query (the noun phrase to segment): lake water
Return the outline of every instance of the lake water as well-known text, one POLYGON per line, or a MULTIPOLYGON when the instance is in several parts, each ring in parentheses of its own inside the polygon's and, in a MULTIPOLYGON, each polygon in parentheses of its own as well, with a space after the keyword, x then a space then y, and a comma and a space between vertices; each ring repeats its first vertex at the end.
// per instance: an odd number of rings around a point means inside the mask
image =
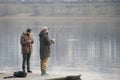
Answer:
POLYGON ((53 37, 57 40, 55 44, 51 46, 51 56, 49 60, 48 72, 52 74, 52 73, 61 74, 82 74, 82 79, 85 80, 120 80, 120 75, 119 77, 120 71, 120 20, 111 20, 113 19, 105 20, 60 20, 45 19, 41 20, 37 19, 38 20, 32 19, 0 19, 0 69, 1 71, 14 70, 21 70, 22 57, 21 52, 20 40, 20 36, 25 29, 27 28, 31 28, 33 32, 33 35, 35 42, 33 46, 34 50, 33 51, 31 59, 31 67, 34 73, 35 72, 40 72, 40 67, 39 46, 39 39, 38 35, 43 26, 47 26, 51 29, 49 31, 49 35, 52 39, 53 37))

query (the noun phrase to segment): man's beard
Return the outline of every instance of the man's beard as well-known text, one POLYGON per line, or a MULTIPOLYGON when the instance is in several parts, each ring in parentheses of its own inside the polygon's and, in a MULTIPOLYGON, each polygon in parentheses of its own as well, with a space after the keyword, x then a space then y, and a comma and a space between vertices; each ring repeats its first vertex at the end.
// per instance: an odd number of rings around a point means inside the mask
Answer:
POLYGON ((48 35, 48 32, 45 33, 48 35))

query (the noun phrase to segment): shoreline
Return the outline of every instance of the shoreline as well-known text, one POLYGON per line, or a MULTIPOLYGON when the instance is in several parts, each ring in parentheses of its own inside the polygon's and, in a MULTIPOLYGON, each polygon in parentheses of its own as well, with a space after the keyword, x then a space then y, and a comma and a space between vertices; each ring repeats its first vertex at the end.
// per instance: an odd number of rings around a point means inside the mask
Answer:
POLYGON ((63 17, 57 16, 52 16, 54 17, 48 16, 0 16, 0 20, 5 19, 31 19, 35 20, 33 19, 38 20, 120 20, 120 17, 102 17, 104 16, 100 17, 76 17, 78 16, 74 17, 67 17, 61 16, 63 17))

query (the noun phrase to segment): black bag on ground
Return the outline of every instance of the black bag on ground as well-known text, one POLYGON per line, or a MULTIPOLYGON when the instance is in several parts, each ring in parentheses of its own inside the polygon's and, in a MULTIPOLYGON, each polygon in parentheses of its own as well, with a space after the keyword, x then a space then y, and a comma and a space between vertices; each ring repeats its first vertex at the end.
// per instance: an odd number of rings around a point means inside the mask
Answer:
POLYGON ((23 78, 27 76, 27 73, 26 73, 22 71, 16 71, 18 72, 14 72, 13 75, 13 76, 2 77, 5 79, 10 78, 15 78, 20 77, 18 78, 23 78))
POLYGON ((18 72, 14 72, 13 75, 15 77, 26 77, 27 75, 27 73, 22 71, 16 71, 18 72))

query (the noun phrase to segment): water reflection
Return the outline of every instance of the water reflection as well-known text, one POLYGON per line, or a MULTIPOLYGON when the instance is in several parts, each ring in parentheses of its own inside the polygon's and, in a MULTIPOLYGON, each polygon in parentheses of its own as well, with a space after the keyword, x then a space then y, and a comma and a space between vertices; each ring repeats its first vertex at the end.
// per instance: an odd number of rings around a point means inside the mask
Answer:
MULTIPOLYGON (((116 20, 102 21, 90 21, 84 20, 86 21, 80 20, 50 20, 52 21, 46 20, 0 20, 0 49, 1 53, 0 60, 0 70, 13 69, 11 70, 15 69, 16 70, 21 69, 21 62, 22 62, 20 42, 19 41, 21 33, 28 27, 29 27, 33 30, 35 42, 33 46, 34 46, 34 50, 32 56, 31 64, 32 68, 34 71, 39 70, 40 65, 39 54, 39 40, 38 35, 43 25, 44 26, 45 25, 50 27, 50 36, 56 38, 56 44, 51 46, 52 51, 50 60, 49 65, 49 71, 53 73, 75 73, 84 74, 85 76, 89 76, 93 73, 97 79, 97 80, 101 80, 101 76, 104 80, 104 78, 113 80, 119 80, 120 78, 117 74, 120 74, 120 53, 119 55, 120 49, 120 40, 119 36, 120 32, 120 26, 119 28, 120 22, 116 20), (110 76, 108 75, 113 75, 115 76, 110 76)), ((83 78, 87 80, 84 76, 83 78)), ((94 78, 93 79, 89 79, 89 80, 93 80, 94 78)))

